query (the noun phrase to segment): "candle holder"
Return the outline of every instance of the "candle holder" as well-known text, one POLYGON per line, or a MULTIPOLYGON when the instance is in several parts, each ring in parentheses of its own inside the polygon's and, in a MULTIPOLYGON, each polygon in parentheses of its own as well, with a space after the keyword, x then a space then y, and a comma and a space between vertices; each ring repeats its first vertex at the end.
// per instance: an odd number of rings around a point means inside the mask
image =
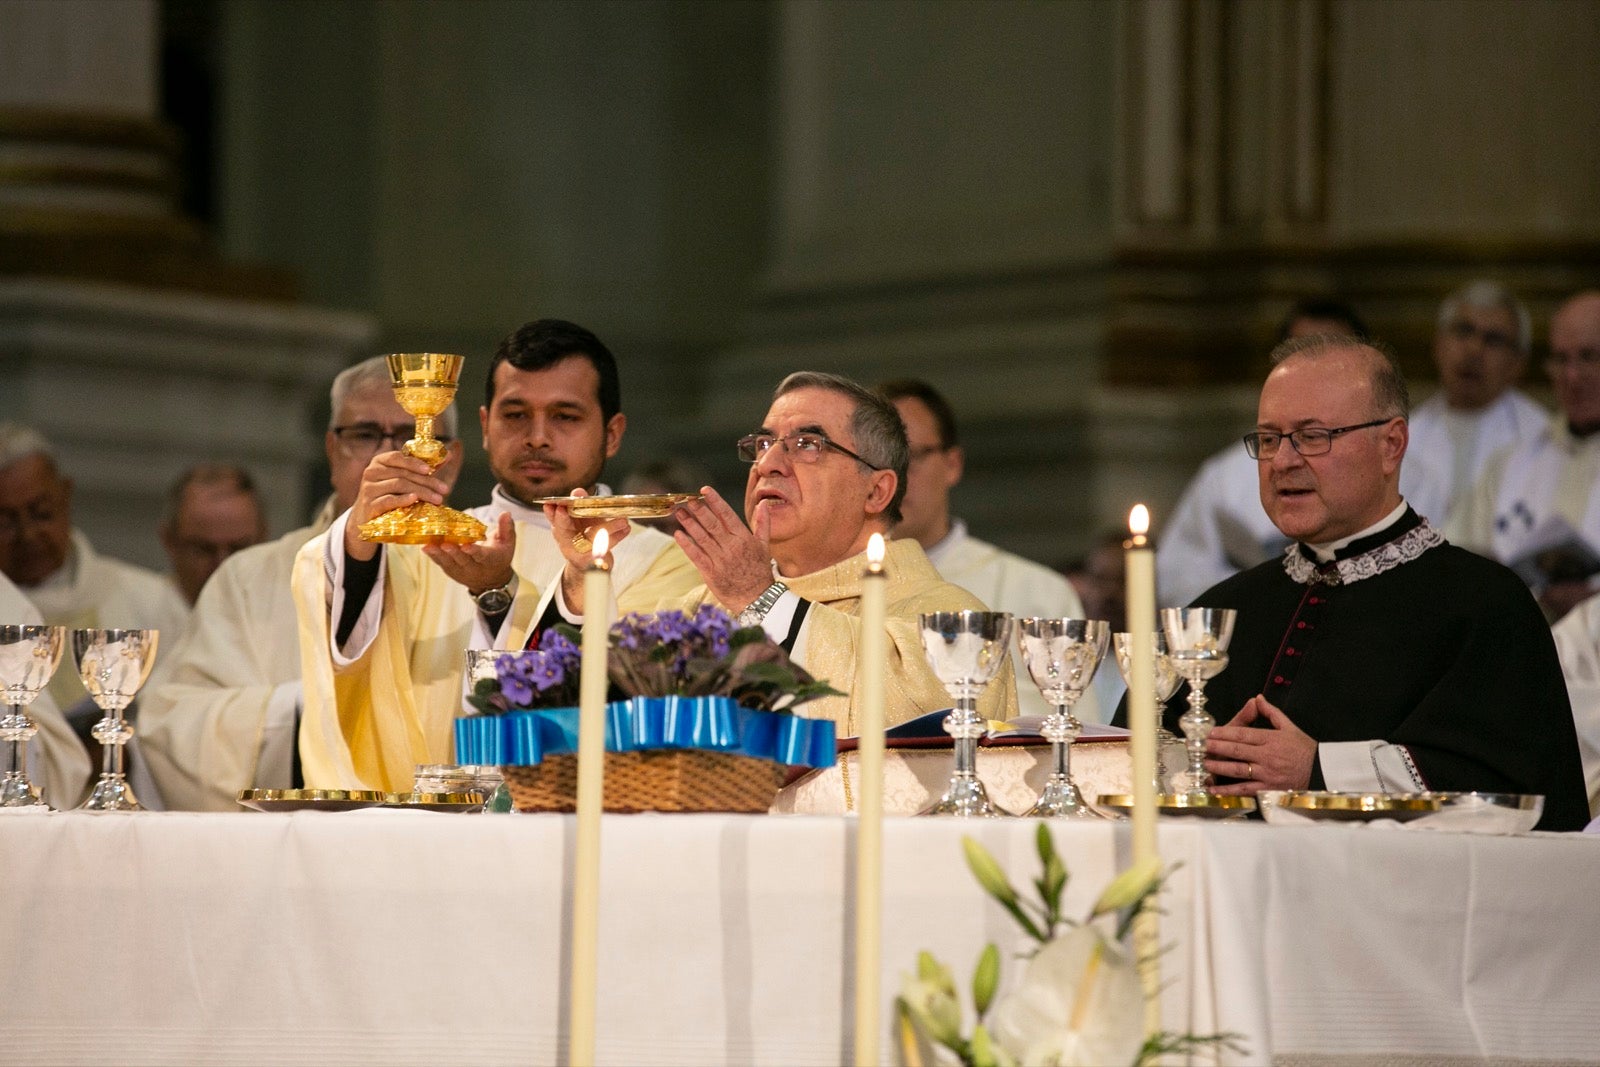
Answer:
POLYGON ((0 808, 46 806, 40 791, 30 780, 27 773, 27 747, 38 728, 27 714, 27 708, 45 687, 57 668, 65 643, 65 628, 58 626, 30 625, 2 625, 0 629, 0 683, 9 712, 0 721, 0 742, 5 744, 7 752, 6 772, 0 782, 0 808))
POLYGON ((992 804, 975 770, 977 741, 986 733, 986 723, 976 710, 977 699, 1008 659, 1014 620, 1010 613, 962 611, 930 613, 919 615, 922 644, 933 671, 956 701, 956 708, 944 719, 944 729, 954 740, 954 767, 952 777, 942 798, 919 814, 970 817, 1002 817, 1008 814, 992 804))
POLYGON ((1035 685, 1054 709, 1041 726, 1041 734, 1051 742, 1053 769, 1036 803, 1025 815, 1031 817, 1098 819, 1104 817, 1086 802, 1070 772, 1070 748, 1083 728, 1071 710, 1091 681, 1109 645, 1109 623, 1098 620, 1029 617, 1016 621, 1017 640, 1025 663, 1035 685))
POLYGON ((1237 614, 1233 609, 1189 607, 1162 609, 1161 618, 1171 657, 1178 671, 1190 683, 1189 708, 1179 720, 1188 756, 1187 791, 1189 795, 1204 795, 1214 782, 1204 767, 1206 740, 1216 721, 1206 710, 1205 683, 1225 669, 1228 663, 1227 651, 1237 614))

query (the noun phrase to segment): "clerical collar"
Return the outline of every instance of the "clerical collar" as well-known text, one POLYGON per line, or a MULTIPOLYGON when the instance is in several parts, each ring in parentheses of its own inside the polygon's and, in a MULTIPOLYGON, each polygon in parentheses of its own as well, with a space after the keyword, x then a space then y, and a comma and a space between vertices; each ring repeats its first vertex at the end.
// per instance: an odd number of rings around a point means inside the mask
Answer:
MULTIPOLYGON (((500 484, 496 484, 491 493, 491 504, 511 514, 514 520, 548 528, 550 524, 545 517, 542 507, 533 507, 510 495, 500 484)), ((613 495, 611 488, 603 483, 597 483, 591 496, 608 496, 613 495)))
POLYGON ((957 545, 967 537, 967 527, 963 520, 954 518, 946 535, 933 545, 925 549, 925 553, 937 568, 943 557, 954 550, 957 545))
POLYGON ((1307 544, 1303 547, 1309 550, 1317 562, 1327 562, 1337 558, 1341 550, 1354 543, 1386 530, 1403 516, 1408 508, 1403 500, 1396 508, 1376 523, 1348 537, 1321 544, 1307 544))
POLYGON ((1299 584, 1345 585, 1379 575, 1414 560, 1430 549, 1445 543, 1444 536, 1403 503, 1398 517, 1379 524, 1376 532, 1365 531, 1340 543, 1334 559, 1317 563, 1307 556, 1310 546, 1294 543, 1285 550, 1284 567, 1290 577, 1299 584))

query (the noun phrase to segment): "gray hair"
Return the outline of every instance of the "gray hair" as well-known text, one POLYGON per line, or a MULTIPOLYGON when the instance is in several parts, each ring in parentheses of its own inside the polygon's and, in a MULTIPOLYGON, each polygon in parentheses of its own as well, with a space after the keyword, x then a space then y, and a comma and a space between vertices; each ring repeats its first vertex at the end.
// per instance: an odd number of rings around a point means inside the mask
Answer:
POLYGON ((264 526, 264 517, 256 484, 249 472, 235 463, 205 462, 190 467, 182 472, 168 489, 162 526, 171 529, 175 525, 188 489, 215 488, 251 497, 255 502, 258 516, 264 526))
MULTIPOLYGON (((333 381, 330 391, 329 430, 333 429, 341 409, 353 393, 369 389, 392 390, 393 386, 389 373, 386 356, 378 355, 362 361, 340 372, 333 381)), ((457 436, 457 409, 453 400, 451 405, 435 419, 436 433, 453 438, 457 436)))
POLYGON ((1531 317, 1526 305, 1504 286, 1493 280, 1481 279, 1472 282, 1453 292, 1441 303, 1436 326, 1442 332, 1454 322, 1461 308, 1466 307, 1482 310, 1504 310, 1510 312, 1516 324, 1518 351, 1526 356, 1531 347, 1531 317))
POLYGON ((1295 358, 1314 359, 1334 352, 1359 351, 1369 354, 1371 366, 1371 389, 1375 408, 1374 417, 1409 419, 1410 403, 1408 386, 1393 351, 1386 343, 1375 340, 1360 340, 1344 335, 1315 334, 1283 341, 1273 349, 1269 358, 1275 367, 1295 358))
POLYGON ((812 371, 800 371, 788 375, 774 390, 773 399, 803 388, 815 388, 843 395, 855 402, 850 425, 856 452, 872 467, 895 472, 897 486, 884 514, 890 523, 897 523, 902 520, 901 505, 906 489, 909 453, 904 425, 892 403, 856 381, 839 375, 812 371))
POLYGON ((53 463, 56 458, 54 450, 45 437, 33 428, 14 422, 0 422, 0 468, 6 467, 19 460, 32 455, 41 455, 53 463))

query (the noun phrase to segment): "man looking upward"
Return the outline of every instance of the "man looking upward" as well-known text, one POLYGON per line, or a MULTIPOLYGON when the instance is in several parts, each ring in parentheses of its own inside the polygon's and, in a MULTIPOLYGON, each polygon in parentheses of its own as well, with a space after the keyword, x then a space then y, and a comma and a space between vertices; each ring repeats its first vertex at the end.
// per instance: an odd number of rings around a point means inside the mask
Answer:
MULTIPOLYGON (((1264 789, 1327 789, 1362 792, 1411 792, 1429 789, 1541 794, 1547 797, 1540 829, 1579 830, 1589 817, 1573 722, 1550 632, 1523 583, 1506 568, 1450 544, 1400 497, 1399 478, 1407 443, 1407 388, 1394 360, 1376 346, 1351 339, 1312 337, 1279 345, 1261 393, 1256 427, 1244 444, 1258 464, 1261 503, 1277 528, 1295 542, 1281 559, 1262 563, 1203 592, 1196 604, 1239 611, 1226 668, 1205 690, 1216 708, 1240 710, 1208 738, 1206 769, 1227 779, 1216 791, 1251 794, 1264 789)), ((1169 703, 1168 726, 1176 728, 1183 700, 1169 703)))
MULTIPOLYGON (((902 422, 889 402, 854 381, 834 375, 803 371, 784 378, 760 427, 738 441, 739 456, 751 464, 744 501, 745 521, 709 486, 702 500, 679 508, 682 527, 675 537, 705 583, 683 598, 657 607, 686 607, 710 601, 737 615, 745 625, 760 625, 811 673, 847 695, 808 702, 804 714, 834 719, 846 736, 857 733, 861 696, 854 685, 860 629, 859 608, 867 542, 873 532, 887 534, 898 520, 908 454, 902 422)), ((984 609, 980 600, 939 577, 914 538, 889 540, 885 562, 889 605, 885 720, 890 725, 951 705, 951 697, 929 668, 921 644, 918 613, 984 609)), ((979 710, 989 718, 1009 718, 1015 711, 1013 674, 1007 666, 984 691, 979 710)), ((581 615, 582 555, 570 552, 561 590, 569 610, 581 615)), ((557 515, 558 544, 568 519, 557 515)))
MULTIPOLYGON (((485 451, 497 482, 488 505, 470 511, 490 527, 486 541, 474 545, 383 546, 360 539, 359 525, 380 514, 421 500, 442 504, 448 487, 423 462, 398 451, 379 452, 363 472, 352 508, 299 552, 294 577, 306 693, 300 745, 307 787, 408 790, 417 764, 452 761, 454 717, 461 712, 464 651, 469 647, 524 648, 542 615, 566 557, 582 553, 573 543, 582 532, 559 507, 558 543, 553 542, 551 518, 529 502, 583 491, 610 492, 599 483, 605 462, 619 450, 626 425, 615 358, 594 333, 572 323, 547 318, 526 325, 502 341, 489 367, 485 404, 479 412, 485 451)), ((614 521, 613 581, 621 611, 642 610, 694 586, 695 573, 668 536, 614 521)))
MULTIPOLYGON (((894 528, 895 537, 916 539, 942 577, 976 596, 994 610, 1009 612, 1018 617, 1085 618, 1083 604, 1067 579, 1059 573, 971 536, 964 522, 951 514, 950 494, 964 475, 964 452, 959 443, 955 415, 948 401, 929 383, 914 379, 899 379, 880 384, 876 390, 893 403, 905 427, 910 454, 901 520, 894 528)), ((1033 684, 1018 684, 1018 711, 1031 715, 1045 715, 1052 709, 1033 684)), ((1073 709, 1080 720, 1098 722, 1105 718, 1094 692, 1086 691, 1073 709)), ((1013 665, 1019 681, 1029 678, 1018 647, 1012 645, 1013 665)), ((1116 674, 1114 663, 1100 668, 1116 674)))

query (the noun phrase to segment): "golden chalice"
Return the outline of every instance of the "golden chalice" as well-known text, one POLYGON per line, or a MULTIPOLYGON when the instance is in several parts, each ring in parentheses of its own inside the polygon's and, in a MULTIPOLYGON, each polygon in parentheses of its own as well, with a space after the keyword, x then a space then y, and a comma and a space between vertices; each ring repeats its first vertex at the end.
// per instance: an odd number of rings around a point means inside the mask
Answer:
MULTIPOLYGON (((434 419, 448 409, 456 393, 464 358, 458 355, 427 353, 387 354, 386 358, 395 395, 402 408, 416 418, 416 436, 405 443, 402 451, 429 464, 430 469, 437 469, 446 459, 449 447, 434 436, 434 419)), ((360 535, 366 541, 413 544, 442 543, 466 544, 481 541, 487 532, 484 523, 456 509, 420 502, 387 512, 360 525, 360 535)))

